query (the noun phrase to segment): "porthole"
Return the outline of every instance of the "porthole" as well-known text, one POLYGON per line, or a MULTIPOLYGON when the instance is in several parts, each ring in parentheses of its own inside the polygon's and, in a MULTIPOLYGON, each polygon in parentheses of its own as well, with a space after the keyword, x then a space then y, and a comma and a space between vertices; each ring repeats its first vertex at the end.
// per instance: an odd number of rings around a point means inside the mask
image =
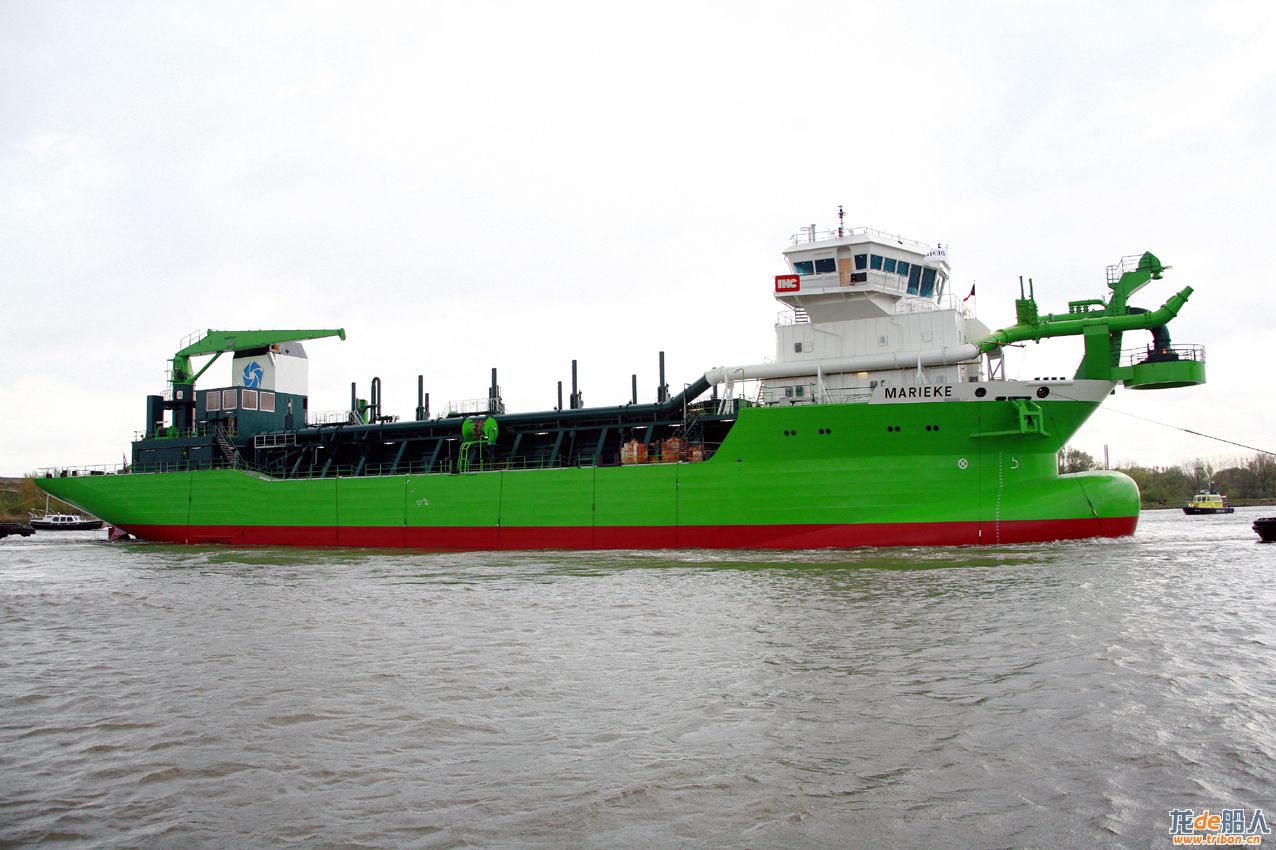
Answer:
POLYGON ((975 389, 975 395, 977 398, 981 398, 985 397, 987 393, 987 389, 983 387, 979 387, 975 389))
POLYGON ((1045 386, 1037 387, 1036 393, 1037 397, 1043 399, 1047 397, 1050 393, 1050 388, 1045 386))

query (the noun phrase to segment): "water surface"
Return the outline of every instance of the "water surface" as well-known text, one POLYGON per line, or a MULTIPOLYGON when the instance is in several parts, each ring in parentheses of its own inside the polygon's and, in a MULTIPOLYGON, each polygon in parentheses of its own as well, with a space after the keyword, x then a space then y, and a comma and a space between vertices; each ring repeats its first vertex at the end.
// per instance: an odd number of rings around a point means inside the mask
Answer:
POLYGON ((1267 507, 1221 518, 1147 512, 1133 539, 1003 547, 773 552, 478 553, 209 548, 107 543, 97 534, 49 533, 0 541, 0 846, 52 843, 68 847, 923 847, 1168 847, 1169 808, 1263 808, 1276 823, 1276 545, 1260 545, 1248 524, 1267 507))

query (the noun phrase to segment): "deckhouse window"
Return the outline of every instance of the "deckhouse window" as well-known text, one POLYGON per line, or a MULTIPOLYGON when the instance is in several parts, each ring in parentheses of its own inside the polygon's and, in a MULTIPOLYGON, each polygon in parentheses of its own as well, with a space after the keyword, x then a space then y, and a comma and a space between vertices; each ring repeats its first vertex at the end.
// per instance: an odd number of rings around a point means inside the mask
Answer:
POLYGON ((921 295, 925 297, 931 297, 934 293, 934 289, 936 277, 936 270, 927 268, 923 271, 921 279, 921 295))
POLYGON ((808 276, 814 274, 814 265, 813 261, 797 261, 793 263, 794 273, 800 276, 808 276))
POLYGON ((260 394, 260 410, 264 412, 275 412, 275 394, 272 392, 262 391, 260 394))
POLYGON ((891 258, 885 258, 884 263, 884 271, 888 273, 895 273, 897 263, 895 259, 891 258))
POLYGON ((897 271, 899 275, 908 275, 910 272, 910 264, 905 261, 898 261, 897 271))
POLYGON ((868 262, 868 254, 859 254, 854 256, 855 271, 862 271, 866 270, 868 262))
POLYGON ((256 390, 244 389, 241 394, 241 405, 244 410, 257 410, 258 394, 256 390))
POLYGON ((236 408, 236 391, 233 389, 227 389, 222 391, 222 409, 227 410, 232 410, 236 408))
POLYGON ((832 273, 836 272, 836 262, 834 258, 823 258, 814 260, 814 269, 816 274, 832 273))
POLYGON ((883 259, 881 256, 873 254, 870 259, 870 268, 873 270, 881 270, 883 266, 883 259))
POLYGON ((205 407, 206 411, 216 411, 220 410, 220 398, 221 394, 219 390, 207 391, 205 397, 205 407))
POLYGON ((907 290, 909 294, 919 294, 922 268, 917 265, 913 265, 909 273, 909 278, 907 290))

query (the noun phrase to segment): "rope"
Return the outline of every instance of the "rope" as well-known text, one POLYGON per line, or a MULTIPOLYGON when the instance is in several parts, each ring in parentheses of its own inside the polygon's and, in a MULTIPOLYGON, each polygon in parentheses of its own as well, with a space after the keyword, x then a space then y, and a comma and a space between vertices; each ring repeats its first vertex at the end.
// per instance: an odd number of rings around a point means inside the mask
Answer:
MULTIPOLYGON (((1175 430, 1243 448, 1269 456, 1276 456, 1276 452, 1241 443, 1224 438, 1145 417, 1108 407, 1100 405, 1098 409, 1119 414, 1175 430)), ((1059 395, 1072 400, 1078 400, 1059 392, 1059 395)))

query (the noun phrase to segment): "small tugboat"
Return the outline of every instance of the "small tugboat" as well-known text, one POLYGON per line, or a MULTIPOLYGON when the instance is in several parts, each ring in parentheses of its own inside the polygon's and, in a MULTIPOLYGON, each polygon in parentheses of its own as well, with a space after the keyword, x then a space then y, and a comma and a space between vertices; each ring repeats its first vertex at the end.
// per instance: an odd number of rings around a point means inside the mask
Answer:
POLYGON ((1200 490, 1189 499, 1183 506, 1184 513, 1189 515, 1212 514, 1227 514, 1234 513, 1234 509, 1228 502, 1227 497, 1218 493, 1212 481, 1207 488, 1200 490))
POLYGON ((1255 520, 1252 525, 1253 530, 1258 534, 1263 542, 1276 542, 1276 517, 1263 517, 1255 520))
POLYGON ((86 518, 79 514, 50 513, 48 500, 46 496, 46 506, 43 515, 30 511, 29 527, 36 530, 59 531, 77 531, 101 529, 104 525, 104 521, 96 518, 86 518))

